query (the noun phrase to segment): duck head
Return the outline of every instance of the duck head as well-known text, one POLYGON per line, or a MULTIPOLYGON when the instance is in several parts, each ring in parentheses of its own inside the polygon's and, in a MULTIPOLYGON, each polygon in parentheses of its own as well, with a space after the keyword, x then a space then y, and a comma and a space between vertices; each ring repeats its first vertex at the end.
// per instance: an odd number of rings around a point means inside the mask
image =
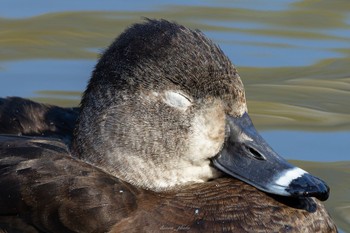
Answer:
POLYGON ((177 188, 192 183, 204 182, 220 177, 225 173, 242 180, 263 191, 274 194, 286 196, 314 196, 322 200, 328 199, 329 189, 324 182, 301 169, 290 164, 276 153, 257 132, 248 116, 244 88, 237 71, 230 61, 217 46, 200 32, 163 20, 149 20, 145 23, 134 25, 121 34, 104 53, 96 66, 81 103, 81 112, 77 123, 73 145, 73 152, 76 157, 88 162, 121 179, 139 187, 159 192, 177 188))

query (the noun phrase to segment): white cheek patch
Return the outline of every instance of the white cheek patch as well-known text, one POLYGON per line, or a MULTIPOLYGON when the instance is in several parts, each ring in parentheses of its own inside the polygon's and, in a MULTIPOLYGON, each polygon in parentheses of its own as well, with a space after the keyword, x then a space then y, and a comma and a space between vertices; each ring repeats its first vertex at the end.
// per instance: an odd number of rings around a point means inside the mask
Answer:
POLYGON ((296 179, 300 177, 304 174, 307 173, 306 171, 300 168, 296 167, 295 168, 289 169, 283 172, 278 178, 275 183, 281 186, 288 187, 291 182, 296 179))
POLYGON ((170 106, 173 107, 183 110, 185 110, 190 106, 192 105, 191 101, 186 97, 184 95, 177 92, 171 91, 166 91, 164 95, 164 102, 170 106))

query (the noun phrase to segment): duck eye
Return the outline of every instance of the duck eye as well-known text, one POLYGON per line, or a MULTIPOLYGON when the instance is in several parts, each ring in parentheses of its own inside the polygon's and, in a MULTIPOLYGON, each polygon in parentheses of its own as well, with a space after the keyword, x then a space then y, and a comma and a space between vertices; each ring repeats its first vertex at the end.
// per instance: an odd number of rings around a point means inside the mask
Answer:
POLYGON ((164 95, 164 102, 170 106, 173 107, 183 110, 185 110, 190 106, 192 105, 190 98, 183 94, 178 92, 172 91, 166 91, 164 95))

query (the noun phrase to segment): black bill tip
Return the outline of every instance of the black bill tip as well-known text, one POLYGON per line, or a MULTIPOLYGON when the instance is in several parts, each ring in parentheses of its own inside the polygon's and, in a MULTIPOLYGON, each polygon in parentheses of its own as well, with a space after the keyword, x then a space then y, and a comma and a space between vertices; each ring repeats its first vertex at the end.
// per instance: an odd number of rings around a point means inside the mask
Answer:
POLYGON ((291 181, 289 185, 286 189, 287 192, 291 194, 291 196, 300 196, 311 197, 315 197, 320 200, 323 201, 327 200, 329 196, 330 189, 322 180, 307 173, 305 173, 305 174, 291 181))
POLYGON ((286 170, 280 173, 272 183, 268 186, 271 193, 278 193, 285 196, 302 197, 315 197, 320 200, 323 201, 327 200, 329 196, 330 190, 326 183, 320 179, 314 176, 299 168, 295 167, 286 170))

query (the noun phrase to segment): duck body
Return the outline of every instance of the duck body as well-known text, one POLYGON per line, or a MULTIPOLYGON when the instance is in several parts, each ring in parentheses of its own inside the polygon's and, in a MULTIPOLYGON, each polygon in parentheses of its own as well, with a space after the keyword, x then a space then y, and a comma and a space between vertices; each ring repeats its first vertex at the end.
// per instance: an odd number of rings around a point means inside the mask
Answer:
POLYGON ((10 97, 6 98, 0 98, 0 134, 6 134, 30 136, 36 136, 59 139, 66 143, 69 147, 72 142, 74 126, 79 112, 79 108, 66 108, 38 103, 30 100, 17 97, 10 97))
POLYGON ((149 20, 145 23, 132 26, 116 39, 99 60, 78 109, 68 109, 45 105, 18 98, 0 99, 0 134, 0 149, 0 231, 7 232, 164 232, 338 232, 321 201, 328 199, 329 188, 323 181, 301 169, 291 165, 270 148, 255 129, 248 115, 243 85, 234 67, 222 51, 200 32, 163 20, 149 20))
POLYGON ((60 141, 51 139, 11 136, 0 136, 0 151, 1 155, 0 164, 0 188, 0 229, 6 232, 158 232, 163 231, 206 232, 336 232, 335 226, 324 207, 319 201, 313 198, 289 198, 266 194, 239 180, 229 177, 220 178, 209 182, 190 185, 167 192, 159 193, 138 188, 86 163, 82 162, 70 156, 67 146, 60 141))

